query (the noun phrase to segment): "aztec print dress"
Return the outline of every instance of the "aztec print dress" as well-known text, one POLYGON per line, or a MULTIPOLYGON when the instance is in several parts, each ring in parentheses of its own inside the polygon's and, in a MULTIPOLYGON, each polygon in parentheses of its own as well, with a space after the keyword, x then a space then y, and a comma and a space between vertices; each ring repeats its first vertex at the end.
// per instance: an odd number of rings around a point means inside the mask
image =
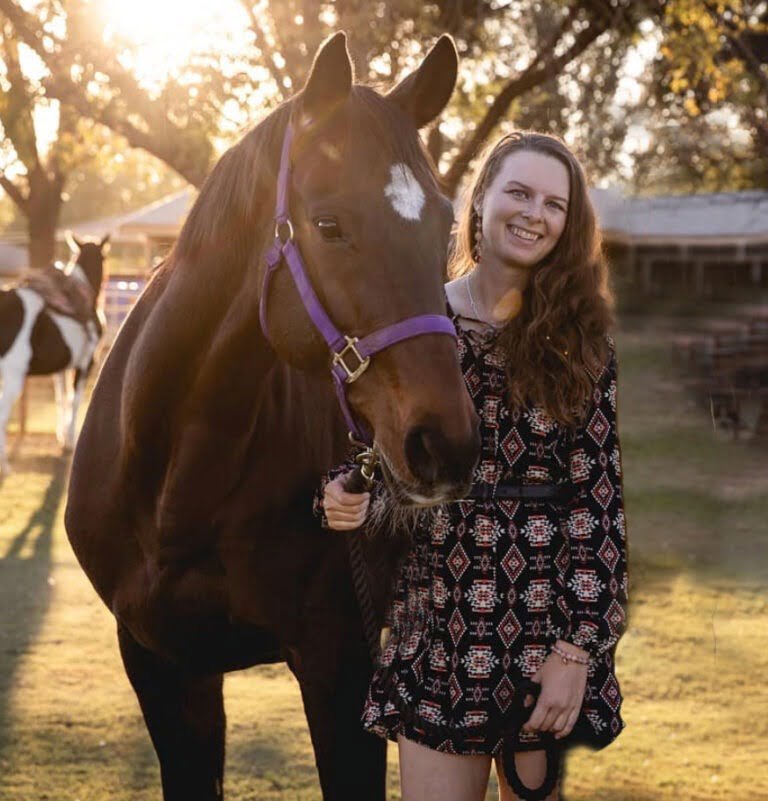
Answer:
MULTIPOLYGON (((491 497, 498 484, 562 484, 570 488, 565 500, 465 500, 444 505, 413 532, 413 545, 399 571, 390 617, 391 631, 370 686, 361 721, 368 731, 395 740, 399 734, 437 750, 463 754, 498 754, 517 685, 537 672, 558 637, 590 652, 586 692, 578 722, 563 745, 579 743, 602 749, 625 727, 619 712, 622 700, 614 669, 615 646, 626 625, 627 585, 627 552, 616 419, 616 362, 614 342, 610 339, 610 360, 596 380, 584 427, 573 431, 559 424, 538 407, 511 413, 504 399, 506 380, 503 358, 491 333, 466 331, 457 326, 459 354, 465 382, 481 420, 482 451, 473 484, 491 497)), ((540 749, 543 742, 536 733, 519 733, 514 750, 540 749)))

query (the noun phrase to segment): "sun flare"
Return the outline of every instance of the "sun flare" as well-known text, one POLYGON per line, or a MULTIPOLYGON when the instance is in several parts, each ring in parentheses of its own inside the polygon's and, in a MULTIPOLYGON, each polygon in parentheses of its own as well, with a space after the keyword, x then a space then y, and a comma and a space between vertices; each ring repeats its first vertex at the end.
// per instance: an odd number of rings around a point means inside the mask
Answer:
POLYGON ((235 2, 212 3, 208 0, 100 0, 104 29, 104 41, 129 46, 131 50, 121 53, 121 58, 141 82, 160 85, 184 64, 194 52, 214 47, 238 38, 247 29, 247 20, 243 8, 235 2))

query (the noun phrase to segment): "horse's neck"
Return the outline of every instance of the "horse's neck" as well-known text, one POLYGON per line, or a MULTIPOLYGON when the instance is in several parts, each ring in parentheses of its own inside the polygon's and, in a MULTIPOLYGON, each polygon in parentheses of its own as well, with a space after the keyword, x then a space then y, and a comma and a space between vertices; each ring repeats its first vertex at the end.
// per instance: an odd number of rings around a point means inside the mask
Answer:
POLYGON ((66 274, 80 285, 90 291, 94 297, 99 293, 101 281, 98 276, 90 277, 78 262, 74 262, 68 269, 66 274))
POLYGON ((253 502, 277 507, 303 484, 308 485, 339 453, 339 428, 330 382, 299 374, 280 363, 260 331, 255 296, 243 290, 205 315, 200 308, 197 320, 171 295, 163 298, 147 321, 125 373, 123 410, 128 410, 127 426, 134 437, 137 472, 158 476, 153 492, 156 519, 161 529, 188 532, 207 525, 224 510, 243 482, 266 488, 253 502), (185 316, 187 325, 173 330, 185 316))

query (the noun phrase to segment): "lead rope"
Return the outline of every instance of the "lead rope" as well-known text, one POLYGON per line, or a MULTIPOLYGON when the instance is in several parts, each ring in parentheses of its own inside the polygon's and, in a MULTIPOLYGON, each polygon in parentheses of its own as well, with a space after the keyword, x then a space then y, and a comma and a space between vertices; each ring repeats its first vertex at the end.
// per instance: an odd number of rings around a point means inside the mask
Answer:
MULTIPOLYGON (((361 528, 346 532, 346 540, 349 553, 353 584, 362 621, 365 639, 373 665, 377 665, 380 649, 380 634, 371 589, 370 576, 363 552, 361 528)), ((363 448, 355 458, 357 466, 347 478, 344 485, 345 491, 352 493, 360 493, 372 490, 374 479, 374 473, 378 457, 373 447, 368 447, 359 442, 350 433, 350 440, 355 445, 363 448)))
MULTIPOLYGON (((555 788, 559 777, 562 745, 550 733, 540 733, 539 737, 545 741, 543 748, 546 760, 546 773, 542 784, 535 789, 524 785, 517 771, 515 760, 515 746, 519 739, 520 731, 532 714, 541 689, 541 685, 526 679, 516 688, 510 720, 510 725, 504 733, 502 752, 502 762, 506 781, 522 801, 545 801, 555 788), (533 696, 534 701, 529 707, 525 707, 525 700, 528 695, 533 696)), ((542 750, 541 746, 537 746, 534 750, 542 750)))

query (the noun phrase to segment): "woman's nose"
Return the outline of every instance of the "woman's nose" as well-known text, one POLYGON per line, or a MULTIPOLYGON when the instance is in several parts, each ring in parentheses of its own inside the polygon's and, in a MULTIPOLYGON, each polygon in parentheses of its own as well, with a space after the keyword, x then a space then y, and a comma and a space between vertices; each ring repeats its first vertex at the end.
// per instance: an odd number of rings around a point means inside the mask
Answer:
POLYGON ((541 205, 536 202, 532 202, 522 214, 523 218, 530 222, 539 222, 542 218, 542 212, 541 205))

